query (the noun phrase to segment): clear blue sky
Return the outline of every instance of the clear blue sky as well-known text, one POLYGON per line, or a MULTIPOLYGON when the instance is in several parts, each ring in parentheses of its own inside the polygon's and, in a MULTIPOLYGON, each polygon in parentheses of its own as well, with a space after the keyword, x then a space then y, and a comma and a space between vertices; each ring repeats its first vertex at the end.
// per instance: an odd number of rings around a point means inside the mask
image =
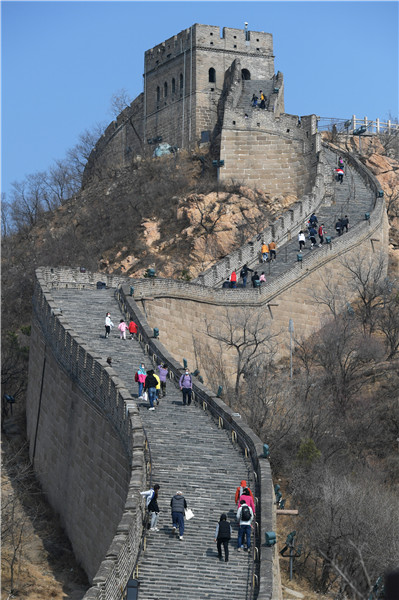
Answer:
POLYGON ((144 2, 128 1, 1 2, 1 63, 2 189, 8 196, 11 182, 21 180, 28 174, 48 169, 54 160, 64 158, 67 149, 77 144, 79 134, 97 122, 111 122, 110 103, 111 95, 124 87, 134 99, 142 90, 143 57, 146 50, 195 23, 240 28, 248 21, 250 30, 272 32, 274 41, 275 69, 284 73, 286 113, 305 115, 313 113, 323 117, 350 118, 352 114, 372 119, 398 115, 398 2, 318 2, 258 1, 144 2))

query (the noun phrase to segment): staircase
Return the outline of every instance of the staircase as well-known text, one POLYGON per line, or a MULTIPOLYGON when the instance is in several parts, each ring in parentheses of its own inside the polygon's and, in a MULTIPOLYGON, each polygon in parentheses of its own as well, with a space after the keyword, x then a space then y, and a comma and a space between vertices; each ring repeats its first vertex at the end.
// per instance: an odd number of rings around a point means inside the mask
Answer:
MULTIPOLYGON (((152 483, 160 483, 159 502, 160 511, 159 532, 148 532, 146 550, 139 560, 139 600, 229 600, 234 597, 243 600, 248 597, 252 573, 252 552, 236 552, 238 527, 235 521, 235 489, 244 478, 254 490, 250 461, 246 460, 239 447, 232 444, 226 430, 219 429, 208 413, 196 405, 183 406, 181 393, 171 382, 167 382, 167 397, 162 399, 155 411, 148 411, 149 404, 137 400, 141 418, 149 441, 152 460, 152 483), (170 500, 177 490, 182 491, 195 517, 186 523, 183 542, 172 534, 170 500), (229 563, 219 562, 214 537, 216 524, 224 511, 233 527, 233 537, 230 543, 230 558, 229 563)), ((134 373, 143 361, 147 370, 153 367, 149 358, 143 351, 139 343, 133 340, 120 340, 117 325, 122 317, 112 289, 100 290, 54 289, 51 294, 73 329, 96 354, 104 358, 112 357, 112 367, 133 397, 137 397, 137 385, 134 381, 134 373), (106 311, 111 311, 111 317, 115 326, 108 340, 104 338, 104 320, 106 311)))
MULTIPOLYGON (((365 213, 372 210, 375 198, 373 191, 365 185, 364 181, 355 169, 349 165, 345 165, 345 172, 344 179, 342 184, 334 180, 333 187, 333 194, 325 197, 324 201, 316 212, 319 224, 324 223, 327 236, 331 236, 332 244, 338 236, 335 227, 337 220, 348 214, 349 222, 349 232, 341 235, 346 236, 351 236, 351 229, 359 223, 365 220, 365 213)), ((266 278, 266 286, 295 265, 299 248, 296 235, 292 240, 277 248, 277 260, 263 264, 258 256, 249 266, 260 275, 264 270, 266 278)), ((337 166, 337 154, 327 148, 323 148, 323 153, 332 174, 337 166)), ((311 242, 307 239, 306 246, 302 251, 302 260, 305 268, 307 257, 312 253, 318 253, 318 246, 311 249, 311 242)), ((307 228, 304 220, 303 230, 307 236, 307 228)), ((247 287, 252 285, 248 277, 247 287)), ((272 239, 265 239, 266 244, 272 239)), ((318 244, 319 240, 317 235, 316 239, 318 244)))

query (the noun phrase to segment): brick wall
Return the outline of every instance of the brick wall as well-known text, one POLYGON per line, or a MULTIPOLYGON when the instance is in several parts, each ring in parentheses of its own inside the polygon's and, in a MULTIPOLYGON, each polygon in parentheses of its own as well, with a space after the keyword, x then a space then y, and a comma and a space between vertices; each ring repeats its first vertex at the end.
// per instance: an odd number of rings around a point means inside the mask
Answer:
POLYGON ((26 412, 30 455, 34 468, 51 505, 58 514, 72 545, 76 557, 88 575, 89 580, 104 591, 104 599, 118 598, 120 586, 124 586, 131 572, 138 552, 142 529, 142 514, 139 490, 146 480, 144 453, 144 433, 139 415, 126 389, 121 386, 112 369, 85 347, 59 312, 52 299, 45 277, 54 277, 55 285, 75 287, 77 279, 83 287, 89 285, 90 275, 77 272, 70 277, 71 270, 57 270, 57 274, 50 270, 38 270, 35 288, 26 412))

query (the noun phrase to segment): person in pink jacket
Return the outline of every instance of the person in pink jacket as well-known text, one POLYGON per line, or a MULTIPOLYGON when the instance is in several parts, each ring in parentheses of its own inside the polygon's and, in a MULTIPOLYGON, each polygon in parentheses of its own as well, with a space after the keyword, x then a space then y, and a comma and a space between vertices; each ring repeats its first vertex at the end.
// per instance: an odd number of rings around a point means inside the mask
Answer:
POLYGON ((120 332, 120 339, 122 339, 126 340, 126 335, 127 325, 122 318, 119 323, 118 328, 120 332))
POLYGON ((241 500, 244 500, 247 505, 252 509, 254 516, 255 514, 255 504, 252 496, 247 488, 245 488, 242 494, 239 498, 238 502, 238 506, 240 506, 241 502, 241 500))

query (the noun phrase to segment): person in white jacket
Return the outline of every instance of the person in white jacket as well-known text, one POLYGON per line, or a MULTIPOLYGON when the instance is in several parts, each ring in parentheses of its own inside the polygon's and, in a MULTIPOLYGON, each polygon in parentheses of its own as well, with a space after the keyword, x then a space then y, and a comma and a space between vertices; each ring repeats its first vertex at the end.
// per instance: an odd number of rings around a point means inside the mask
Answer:
POLYGON ((108 338, 112 327, 114 327, 114 325, 111 319, 111 316, 109 312, 106 313, 105 324, 105 338, 108 338))
POLYGON ((146 498, 146 506, 151 515, 150 531, 159 531, 157 526, 159 515, 159 507, 157 501, 158 496, 158 492, 160 488, 159 484, 155 484, 154 487, 139 493, 146 498))
POLYGON ((305 247, 306 240, 305 235, 303 231, 300 231, 298 235, 299 248, 299 252, 303 251, 302 250, 302 247, 305 247))

